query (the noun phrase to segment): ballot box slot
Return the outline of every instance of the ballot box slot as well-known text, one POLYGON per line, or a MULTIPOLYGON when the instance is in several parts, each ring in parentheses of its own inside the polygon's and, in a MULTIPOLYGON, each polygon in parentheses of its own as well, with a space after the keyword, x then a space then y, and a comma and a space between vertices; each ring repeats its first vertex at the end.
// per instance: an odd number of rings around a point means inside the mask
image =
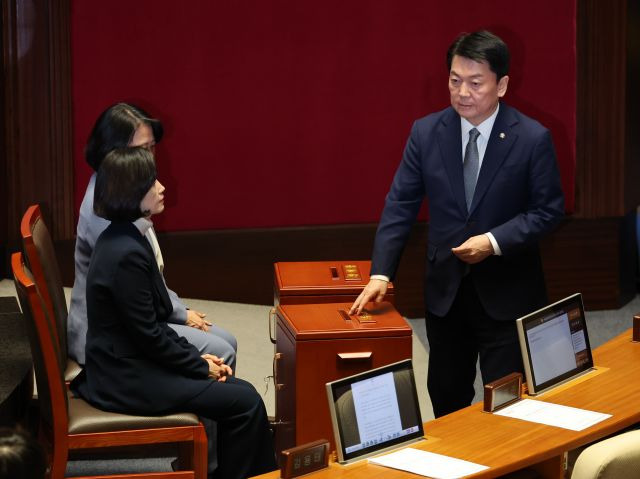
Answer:
POLYGON ((351 316, 347 311, 343 309, 338 309, 338 313, 344 321, 351 322, 355 318, 357 322, 365 324, 370 323, 376 323, 375 317, 367 311, 363 310, 360 314, 351 316))
POLYGON ((331 275, 332 280, 339 280, 340 278, 339 273, 337 267, 333 266, 329 267, 331 275))

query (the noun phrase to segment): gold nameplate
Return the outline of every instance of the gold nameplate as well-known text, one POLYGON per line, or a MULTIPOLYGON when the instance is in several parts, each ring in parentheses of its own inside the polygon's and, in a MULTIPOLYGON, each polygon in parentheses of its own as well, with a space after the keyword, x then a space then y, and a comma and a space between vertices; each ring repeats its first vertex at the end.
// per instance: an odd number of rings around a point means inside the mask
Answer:
POLYGON ((353 264, 347 264, 342 265, 345 281, 361 281, 362 279, 358 266, 353 264))

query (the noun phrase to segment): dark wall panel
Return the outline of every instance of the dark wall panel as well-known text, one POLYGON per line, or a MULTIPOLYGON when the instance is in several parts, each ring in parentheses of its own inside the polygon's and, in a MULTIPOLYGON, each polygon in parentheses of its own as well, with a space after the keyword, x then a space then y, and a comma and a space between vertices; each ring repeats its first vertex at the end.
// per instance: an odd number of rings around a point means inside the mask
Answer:
POLYGON ((605 2, 597 0, 583 0, 577 3, 577 67, 578 71, 577 94, 577 123, 576 146, 577 156, 575 213, 583 217, 596 218, 625 215, 640 204, 640 137, 637 132, 640 125, 640 100, 637 86, 640 82, 640 3, 634 0, 613 0, 605 2))
MULTIPOLYGON (((300 228, 272 228, 266 229, 163 233, 159 238, 165 260, 165 274, 168 285, 181 296, 242 303, 273 304, 273 263, 277 261, 316 261, 369 259, 376 228, 375 224, 300 228)), ((625 218, 588 219, 567 218, 559 228, 542 242, 541 249, 550 300, 554 301, 577 292, 583 293, 586 308, 593 310, 618 308, 631 299, 635 293, 635 280, 637 257, 635 245, 634 217, 629 215, 625 218)), ((400 312, 409 317, 424 317, 423 288, 426 242, 428 228, 425 223, 417 223, 413 230, 403 256, 395 283, 396 289, 396 305, 400 312)), ((58 253, 65 282, 71 286, 73 279, 73 241, 58 242, 58 253)))
POLYGON ((53 237, 57 239, 72 238, 74 230, 72 140, 70 69, 70 45, 69 30, 70 6, 67 0, 8 0, 1 2, 3 67, 0 85, 2 100, 1 119, 2 135, 0 147, 0 277, 8 274, 8 254, 19 247, 19 227, 21 216, 30 204, 40 203, 53 237))

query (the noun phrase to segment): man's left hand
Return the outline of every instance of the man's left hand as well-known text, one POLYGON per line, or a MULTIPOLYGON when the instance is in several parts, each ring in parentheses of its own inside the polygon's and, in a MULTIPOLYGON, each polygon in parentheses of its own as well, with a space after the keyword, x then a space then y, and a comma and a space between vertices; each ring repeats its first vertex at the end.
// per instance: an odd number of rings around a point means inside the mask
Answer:
POLYGON ((189 309, 187 312, 187 316, 186 325, 207 332, 212 323, 204 319, 206 316, 206 314, 198 312, 194 310, 189 309))
POLYGON ((469 264, 475 264, 494 254, 494 249, 487 235, 481 234, 470 238, 458 247, 452 248, 452 252, 462 261, 469 264))

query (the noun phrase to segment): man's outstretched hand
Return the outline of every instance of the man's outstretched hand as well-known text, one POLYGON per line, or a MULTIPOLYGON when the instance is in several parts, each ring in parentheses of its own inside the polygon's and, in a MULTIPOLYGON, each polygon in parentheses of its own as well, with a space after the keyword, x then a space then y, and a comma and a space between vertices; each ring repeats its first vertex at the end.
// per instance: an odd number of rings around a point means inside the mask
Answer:
POLYGON ((377 279, 371 279, 367 285, 360 294, 349 311, 349 315, 360 314, 367 303, 371 301, 379 302, 383 301, 385 295, 387 290, 388 284, 386 281, 377 279))

